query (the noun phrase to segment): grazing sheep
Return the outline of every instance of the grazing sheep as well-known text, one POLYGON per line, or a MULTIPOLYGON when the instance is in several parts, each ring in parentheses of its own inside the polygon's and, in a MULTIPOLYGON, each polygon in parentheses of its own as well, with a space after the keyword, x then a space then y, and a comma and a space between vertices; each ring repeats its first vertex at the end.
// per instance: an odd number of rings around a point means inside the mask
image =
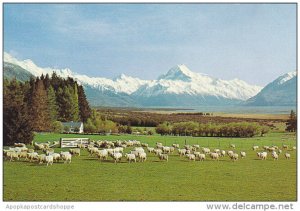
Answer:
POLYGON ((39 156, 38 154, 38 159, 37 160, 39 164, 42 164, 44 162, 46 155, 44 154, 40 154, 39 156))
POLYGON ((104 150, 99 150, 96 154, 99 159, 101 159, 106 160, 108 157, 108 153, 107 149, 102 149, 104 150))
POLYGON ((159 149, 163 147, 163 144, 159 142, 156 142, 156 148, 160 148, 159 149))
POLYGON ((269 147, 268 150, 270 152, 272 152, 276 150, 274 147, 269 147))
POLYGON ((145 152, 143 148, 141 147, 136 147, 135 146, 134 151, 142 152, 145 152))
POLYGON ((168 154, 165 154, 159 153, 158 156, 160 160, 166 160, 168 163, 168 154))
POLYGON ((263 152, 260 154, 260 158, 263 160, 266 160, 267 158, 267 152, 263 152))
POLYGON ((64 160, 64 163, 69 163, 70 165, 72 156, 69 152, 66 153, 62 153, 61 156, 62 160, 64 160))
POLYGON ((79 149, 83 149, 87 146, 84 144, 77 144, 77 146, 79 149))
POLYGON ((219 154, 214 152, 209 154, 211 155, 210 156, 212 160, 215 160, 219 161, 219 154))
POLYGON ((237 153, 232 153, 234 154, 231 154, 230 158, 233 162, 234 161, 238 160, 238 154, 237 153))
POLYGON ((54 153, 54 149, 50 148, 51 149, 43 149, 44 153, 47 155, 53 154, 54 153))
POLYGON ((271 155, 272 155, 273 159, 274 160, 278 160, 278 156, 279 157, 277 153, 274 151, 273 151, 271 155))
POLYGON ((235 144, 230 144, 230 148, 236 149, 234 148, 236 147, 235 144))
POLYGON ((154 152, 154 148, 152 147, 147 147, 147 149, 149 153, 153 153, 154 152))
POLYGON ((41 150, 45 148, 43 144, 39 144, 35 142, 34 145, 34 149, 37 150, 41 150))
POLYGON ((286 159, 290 159, 291 155, 289 153, 285 153, 285 157, 286 159))
POLYGON ((75 148, 73 149, 69 149, 70 154, 75 155, 81 156, 80 155, 80 148, 75 148))
POLYGON ((280 149, 278 149, 278 154, 281 154, 282 152, 282 150, 280 149))
POLYGON ((162 148, 163 153, 165 153, 166 154, 171 152, 170 147, 164 146, 162 148))
POLYGON ((197 148, 195 149, 200 149, 200 146, 198 145, 193 145, 193 147, 197 148))
POLYGON ((197 158, 199 156, 201 152, 193 152, 193 153, 197 158))
POLYGON ((141 146, 144 147, 148 147, 148 144, 146 143, 142 143, 141 146))
POLYGON ((142 162, 146 161, 147 157, 147 156, 145 152, 139 152, 138 155, 139 161, 142 162))
POLYGON ((199 158, 200 161, 204 161, 205 159, 205 154, 199 154, 198 158, 199 158))
POLYGON ((171 145, 175 148, 179 148, 179 144, 173 144, 171 145))
POLYGON ((214 149, 215 154, 216 153, 219 153, 220 151, 220 149, 214 149))
POLYGON ((53 163, 53 156, 49 155, 47 156, 45 156, 45 161, 48 167, 49 163, 51 166, 53 163))
POLYGON ((129 163, 132 161, 136 162, 136 158, 135 154, 131 154, 127 153, 126 152, 125 157, 129 163))
POLYGON ((53 161, 58 162, 59 162, 59 161, 61 157, 59 153, 54 153, 50 155, 53 157, 53 161))
POLYGON ((89 156, 91 156, 97 153, 99 150, 97 147, 88 147, 87 150, 88 148, 89 156))
POLYGON ((162 149, 155 149, 154 152, 157 156, 158 155, 162 153, 162 149))
POLYGON ((264 151, 265 150, 267 150, 271 147, 267 146, 263 146, 264 151))
POLYGON ((121 161, 122 155, 121 153, 117 152, 118 153, 114 153, 112 154, 112 158, 113 158, 115 163, 118 163, 116 162, 121 161))
POLYGON ((27 158, 25 159, 30 161, 28 162, 31 162, 36 159, 38 158, 38 153, 36 152, 30 152, 32 153, 27 153, 27 158))
POLYGON ((246 157, 246 152, 242 151, 240 152, 241 156, 242 159, 246 157))
POLYGON ((178 153, 180 156, 184 156, 185 155, 187 150, 185 149, 178 149, 178 153))
POLYGON ((295 150, 296 150, 296 146, 293 146, 292 149, 295 150))
POLYGON ((194 154, 186 154, 186 157, 190 160, 191 160, 195 161, 196 157, 194 154))
POLYGON ((26 152, 30 153, 34 152, 34 149, 28 149, 28 151, 26 152))
POLYGON ((134 154, 137 158, 139 154, 139 151, 134 151, 136 150, 132 151, 131 150, 130 154, 134 154))
POLYGON ((22 151, 18 153, 18 156, 19 158, 23 158, 27 159, 27 152, 26 151, 22 151))
POLYGON ((283 144, 282 147, 282 149, 287 150, 288 149, 288 145, 283 144))
POLYGON ((13 151, 8 151, 10 150, 6 151, 5 150, 5 154, 4 152, 6 158, 10 160, 11 161, 16 160, 14 159, 19 160, 19 156, 17 155, 20 153, 13 151))
POLYGON ((235 153, 234 152, 230 150, 230 151, 227 152, 227 154, 229 157, 233 156, 231 155, 235 153))
POLYGON ((208 148, 202 148, 202 152, 205 154, 209 154, 210 153, 210 149, 208 148))
POLYGON ((223 157, 225 157, 226 153, 226 151, 225 150, 221 150, 220 152, 220 156, 223 157))
POLYGON ((261 152, 257 152, 257 157, 260 158, 261 158, 261 152))
POLYGON ((253 151, 255 151, 259 149, 259 146, 254 146, 252 147, 253 151))

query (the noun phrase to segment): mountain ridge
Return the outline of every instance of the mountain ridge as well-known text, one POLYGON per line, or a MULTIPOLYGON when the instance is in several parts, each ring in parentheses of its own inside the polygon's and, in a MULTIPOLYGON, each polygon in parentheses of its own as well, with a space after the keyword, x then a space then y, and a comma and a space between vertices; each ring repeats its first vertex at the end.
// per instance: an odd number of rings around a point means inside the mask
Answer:
POLYGON ((88 99, 91 99, 93 105, 116 106, 123 106, 123 104, 134 104, 138 106, 155 106, 155 101, 157 105, 163 104, 160 102, 165 102, 164 106, 175 105, 179 106, 184 105, 209 105, 236 104, 244 101, 256 95, 263 87, 250 85, 244 81, 238 79, 228 80, 224 80, 208 76, 208 75, 191 71, 188 67, 182 64, 172 67, 167 73, 160 76, 155 80, 144 80, 122 74, 112 79, 108 79, 103 77, 90 77, 86 75, 76 73, 67 68, 63 69, 47 68, 38 67, 34 62, 28 59, 21 61, 4 52, 4 61, 15 64, 28 71, 35 76, 39 76, 42 74, 47 74, 51 75, 53 71, 62 77, 71 77, 76 80, 88 90, 87 95, 88 99), (118 104, 112 101, 120 101, 118 104))

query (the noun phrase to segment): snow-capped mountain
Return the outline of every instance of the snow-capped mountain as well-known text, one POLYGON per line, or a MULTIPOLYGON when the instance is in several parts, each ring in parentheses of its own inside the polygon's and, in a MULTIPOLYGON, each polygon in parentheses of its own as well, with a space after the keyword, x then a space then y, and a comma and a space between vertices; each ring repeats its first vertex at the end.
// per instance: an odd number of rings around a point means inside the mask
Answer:
POLYGON ((245 105, 262 106, 295 106, 297 102, 297 96, 296 92, 297 88, 297 73, 295 70, 294 72, 290 72, 283 75, 277 78, 277 79, 270 83, 266 86, 255 96, 246 101, 245 105))
POLYGON ((25 60, 21 61, 13 57, 5 51, 4 56, 4 61, 19 66, 28 71, 35 76, 39 76, 47 73, 50 75, 55 72, 62 77, 72 77, 85 87, 87 97, 92 105, 115 106, 179 106, 188 105, 192 106, 203 105, 214 105, 235 104, 244 101, 257 94, 263 88, 258 86, 250 85, 240 79, 235 79, 227 81, 211 77, 207 75, 193 72, 184 65, 178 65, 170 69, 166 74, 162 75, 156 80, 142 80, 138 78, 127 76, 123 74, 113 79, 109 79, 100 77, 90 77, 86 75, 76 73, 67 68, 66 69, 44 68, 39 67, 30 60, 25 60))

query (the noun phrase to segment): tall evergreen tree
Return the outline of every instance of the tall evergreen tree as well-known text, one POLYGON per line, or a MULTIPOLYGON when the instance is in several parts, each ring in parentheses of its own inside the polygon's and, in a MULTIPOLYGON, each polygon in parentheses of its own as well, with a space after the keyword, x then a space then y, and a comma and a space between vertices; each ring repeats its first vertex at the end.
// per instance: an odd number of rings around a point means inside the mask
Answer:
POLYGON ((86 98, 86 96, 84 90, 82 86, 78 86, 78 97, 79 109, 79 113, 81 121, 86 122, 89 117, 91 116, 91 112, 92 112, 88 102, 86 98))
POLYGON ((293 132, 295 132, 297 129, 297 118, 296 114, 292 109, 289 117, 289 118, 286 123, 286 131, 293 132))
POLYGON ((72 105, 71 111, 72 121, 79 121, 79 114, 78 97, 78 92, 77 85, 78 84, 74 83, 74 87, 70 86, 70 91, 72 95, 72 100, 71 107, 72 105))
POLYGON ((58 118, 58 107, 57 105, 55 92, 52 86, 50 86, 47 91, 48 107, 49 112, 51 121, 52 122, 56 121, 58 118))
POLYGON ((32 100, 31 104, 33 121, 33 129, 36 131, 49 131, 50 129, 50 124, 51 122, 48 107, 48 102, 47 93, 46 91, 42 80, 37 80, 36 87, 32 94, 32 100))
POLYGON ((26 98, 24 93, 29 87, 29 85, 20 85, 15 79, 10 82, 6 80, 4 81, 3 98, 3 144, 7 146, 7 145, 11 145, 16 142, 29 143, 32 141, 34 136, 30 119, 29 110, 25 100, 26 98))

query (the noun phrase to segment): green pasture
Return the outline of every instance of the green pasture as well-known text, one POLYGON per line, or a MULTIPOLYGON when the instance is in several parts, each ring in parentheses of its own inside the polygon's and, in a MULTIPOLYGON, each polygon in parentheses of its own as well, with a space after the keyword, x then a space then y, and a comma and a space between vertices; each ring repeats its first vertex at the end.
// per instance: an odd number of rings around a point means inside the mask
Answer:
MULTIPOLYGON (((111 158, 106 161, 100 161, 95 157, 90 157, 86 150, 82 150, 82 156, 72 157, 72 164, 55 163, 51 166, 41 165, 22 160, 10 162, 4 161, 3 169, 4 179, 3 183, 4 187, 3 201, 296 201, 296 151, 290 151, 291 159, 287 161, 281 153, 278 161, 273 161, 269 153, 267 160, 263 161, 258 159, 255 152, 250 148, 254 145, 276 145, 280 147, 284 144, 291 146, 296 146, 295 133, 268 133, 265 137, 244 138, 186 137, 158 136, 134 136, 130 135, 112 136, 61 134, 38 134, 34 137, 36 142, 56 141, 63 137, 87 137, 94 140, 138 140, 149 144, 149 146, 154 146, 156 142, 162 142, 164 146, 178 143, 181 147, 185 144, 195 144, 212 149, 216 148, 228 150, 231 143, 236 145, 235 152, 246 151, 247 157, 236 162, 230 161, 228 157, 222 158, 218 161, 213 161, 208 158, 204 161, 189 161, 185 158, 178 156, 176 152, 169 156, 169 162, 161 161, 154 155, 147 153, 148 157, 147 162, 127 163, 124 157, 121 163, 115 164, 111 158)), ((56 152, 69 149, 55 148, 56 152)), ((127 147, 126 152, 132 149, 127 147)))

